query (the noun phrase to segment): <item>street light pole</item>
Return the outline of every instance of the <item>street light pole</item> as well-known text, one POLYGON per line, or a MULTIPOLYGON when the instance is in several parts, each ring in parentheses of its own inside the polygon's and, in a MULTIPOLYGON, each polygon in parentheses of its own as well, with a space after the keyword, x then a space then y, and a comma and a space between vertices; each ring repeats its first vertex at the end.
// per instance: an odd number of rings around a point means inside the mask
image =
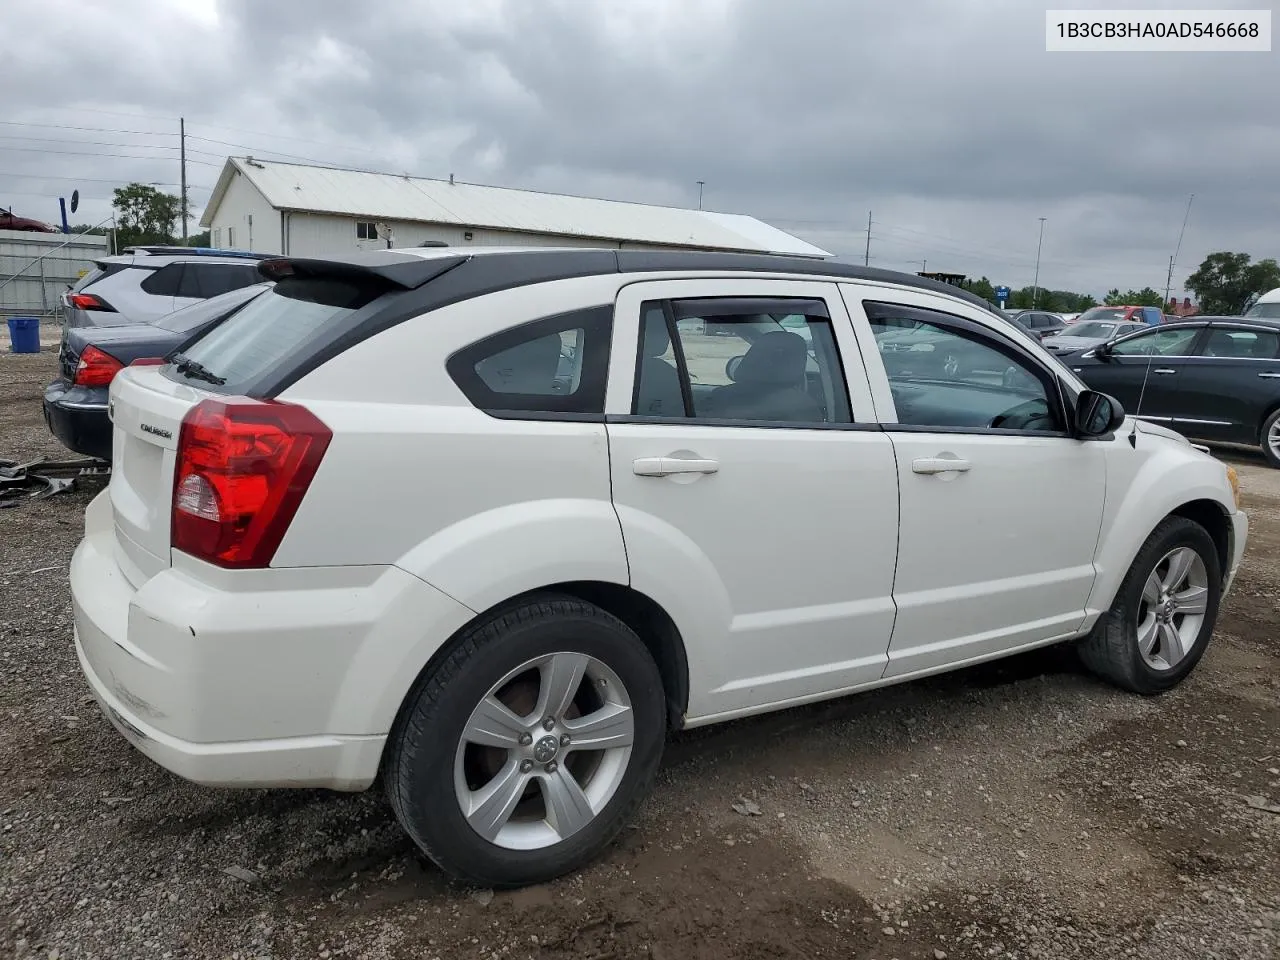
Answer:
POLYGON ((1038 303, 1038 278, 1043 238, 1044 226, 1046 219, 1045 217, 1039 217, 1040 227, 1035 268, 1035 278, 1033 284, 1033 296, 1032 309, 1035 309, 1038 303))

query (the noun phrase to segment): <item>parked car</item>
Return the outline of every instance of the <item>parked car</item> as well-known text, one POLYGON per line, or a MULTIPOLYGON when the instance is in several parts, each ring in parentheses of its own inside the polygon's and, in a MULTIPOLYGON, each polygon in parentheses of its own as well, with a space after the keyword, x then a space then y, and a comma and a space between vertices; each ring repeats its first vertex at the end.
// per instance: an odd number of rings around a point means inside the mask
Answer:
POLYGON ((654 781, 667 733, 916 678, 1057 642, 1076 643, 1086 664, 1113 684, 1148 695, 1176 687, 1203 655, 1248 538, 1234 471, 1160 425, 1129 422, 1115 400, 1089 389, 1032 340, 967 293, 909 275, 826 261, 689 252, 404 249, 324 260, 268 260, 260 270, 278 283, 162 365, 125 368, 111 384, 117 462, 108 487, 90 503, 70 571, 78 661, 107 718, 142 753, 181 776, 208 785, 363 790, 380 780, 407 835, 446 872, 488 886, 522 886, 569 872, 598 855, 631 817, 654 781), (989 353, 971 376, 942 381, 885 366, 878 335, 923 329, 989 353), (710 316, 750 344, 728 377, 734 344, 704 331, 710 316), (1013 365, 1031 381, 1010 390, 981 370, 1013 365), (566 342, 575 346, 567 391, 557 380, 566 342), (806 338, 765 318, 803 317, 806 338))
POLYGON ((112 457, 112 428, 108 413, 108 387, 119 371, 135 362, 159 359, 223 320, 266 289, 271 284, 263 282, 193 303, 153 323, 122 326, 65 328, 60 346, 58 376, 44 389, 43 407, 46 425, 64 446, 78 454, 109 461, 112 457))
POLYGON ((198 248, 160 247, 128 247, 122 255, 103 258, 62 297, 64 327, 121 326, 153 321, 184 307, 229 291, 262 282, 255 265, 264 255, 198 248))
POLYGON ((1104 305, 1094 307, 1081 313, 1077 319, 1076 323, 1098 320, 1133 322, 1139 322, 1151 325, 1160 325, 1168 320, 1160 308, 1145 306, 1108 306, 1104 305))
POLYGON ((1114 395, 1135 416, 1162 423, 1193 438, 1259 446, 1271 465, 1280 467, 1280 320, 1234 317, 1199 317, 1140 332, 1062 360, 1090 386, 1114 395))
POLYGON ((1261 295, 1248 309, 1245 313, 1245 317, 1252 319, 1280 319, 1280 287, 1261 295))
POLYGON ((1105 320, 1089 320, 1068 325, 1063 331, 1056 335, 1044 338, 1042 342, 1046 349, 1056 353, 1081 351, 1118 338, 1127 334, 1147 329, 1147 324, 1141 322, 1105 320))
POLYGON ((1065 328, 1066 324, 1062 317, 1056 314, 1038 310, 1024 310, 1013 315, 1012 319, 1041 340, 1059 333, 1065 328))
POLYGON ((56 227, 41 221, 15 215, 11 209, 0 209, 0 230, 8 230, 28 232, 53 233, 60 232, 56 227))

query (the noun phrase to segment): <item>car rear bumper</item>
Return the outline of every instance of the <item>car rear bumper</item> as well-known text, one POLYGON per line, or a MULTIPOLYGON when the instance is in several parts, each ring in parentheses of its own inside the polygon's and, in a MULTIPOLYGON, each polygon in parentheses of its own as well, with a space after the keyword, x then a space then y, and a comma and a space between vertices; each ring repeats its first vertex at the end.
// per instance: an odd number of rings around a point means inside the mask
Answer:
POLYGON ((103 491, 86 512, 86 534, 73 556, 70 573, 77 655, 88 684, 108 719, 125 738, 156 763, 193 782, 223 787, 317 787, 359 791, 374 782, 388 732, 401 702, 433 650, 473 613, 397 567, 318 568, 228 572, 210 568, 212 584, 198 577, 194 559, 163 571, 135 588, 118 563, 109 492, 103 491))
POLYGON ((56 379, 46 387, 43 400, 44 417, 49 430, 65 447, 81 455, 106 460, 112 459, 112 426, 108 413, 108 388, 94 388, 78 387, 56 379))

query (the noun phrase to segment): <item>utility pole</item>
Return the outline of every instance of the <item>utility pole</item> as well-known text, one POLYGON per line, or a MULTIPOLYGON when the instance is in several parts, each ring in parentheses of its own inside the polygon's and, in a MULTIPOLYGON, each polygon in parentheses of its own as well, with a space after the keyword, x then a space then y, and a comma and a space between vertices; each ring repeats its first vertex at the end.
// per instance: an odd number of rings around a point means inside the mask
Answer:
POLYGON ((1190 194, 1188 201, 1183 222, 1175 250, 1175 254, 1170 258, 1170 264, 1165 295, 1165 306, 1167 306, 1171 292, 1172 274, 1176 257, 1180 252, 1181 243, 1182 243, 1192 203, 1194 199, 1194 194, 1190 194))
POLYGON ((699 187, 698 204, 698 208, 701 212, 703 208, 703 189, 705 181, 700 180, 696 181, 699 187))
POLYGON ((864 265, 869 265, 869 254, 871 237, 872 215, 871 211, 868 212, 868 223, 866 235, 866 245, 864 259, 864 265))
POLYGON ((185 147, 185 119, 180 117, 180 195, 181 217, 181 233, 183 245, 186 245, 188 238, 188 203, 187 170, 185 147))
POLYGON ((1170 297, 1172 280, 1172 275, 1174 268, 1174 257, 1172 254, 1169 259, 1169 264, 1167 276, 1166 287, 1162 309, 1167 309, 1170 297))
POLYGON ((1039 239, 1037 249, 1035 272, 1035 278, 1033 284, 1033 294, 1032 309, 1035 309, 1038 303, 1038 278, 1043 237, 1044 227, 1046 218, 1039 217, 1040 224, 1039 239))

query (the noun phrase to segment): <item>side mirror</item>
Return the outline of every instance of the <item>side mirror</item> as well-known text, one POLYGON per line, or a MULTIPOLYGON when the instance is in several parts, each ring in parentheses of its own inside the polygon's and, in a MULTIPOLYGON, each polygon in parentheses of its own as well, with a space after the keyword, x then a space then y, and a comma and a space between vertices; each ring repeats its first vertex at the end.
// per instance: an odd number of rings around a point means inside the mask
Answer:
POLYGON ((744 356, 739 355, 731 358, 726 362, 725 369, 726 376, 732 381, 736 381, 736 372, 744 356))
POLYGON ((1112 354, 1112 341, 1107 341, 1097 345, 1094 350, 1095 356, 1101 359, 1109 359, 1112 354))
POLYGON ((1077 436, 1088 439, 1106 436, 1120 427, 1125 417, 1124 410, 1118 400, 1106 394, 1086 389, 1079 395, 1074 415, 1074 425, 1077 436))

